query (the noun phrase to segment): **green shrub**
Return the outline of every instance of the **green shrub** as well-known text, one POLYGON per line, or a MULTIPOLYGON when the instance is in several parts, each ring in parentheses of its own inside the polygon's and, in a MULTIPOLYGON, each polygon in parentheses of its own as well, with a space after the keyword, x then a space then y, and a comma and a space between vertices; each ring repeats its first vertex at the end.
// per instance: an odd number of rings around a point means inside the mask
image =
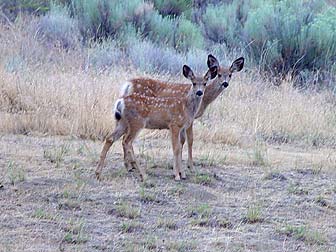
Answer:
MULTIPOLYGON (((20 13, 26 13, 43 14, 45 13, 49 10, 49 6, 50 0, 1 0, 0 3, 0 11, 4 13, 6 17, 13 21, 17 16, 20 13)), ((1 20, 4 17, 0 17, 0 22, 1 20)))
MULTIPOLYGON (((318 43, 320 34, 314 30, 316 19, 320 19, 320 22, 327 26, 332 33, 335 33, 335 28, 328 18, 321 18, 321 16, 332 16, 333 10, 326 12, 323 4, 319 0, 307 2, 296 0, 285 0, 274 2, 265 2, 257 8, 250 10, 244 28, 245 42, 249 43, 249 51, 253 58, 264 70, 268 70, 276 74, 281 73, 285 74, 292 70, 299 72, 305 69, 313 69, 317 67, 324 67, 319 63, 321 58, 323 62, 332 58, 327 59, 325 53, 334 53, 328 48, 324 48, 325 43, 318 43)), ((333 36, 328 36, 328 40, 333 36)))
POLYGON ((191 11, 192 1, 190 0, 154 0, 154 4, 155 6, 163 16, 168 16, 166 15, 173 16, 179 16, 183 13, 188 14, 186 13, 187 11, 190 15, 191 11))
POLYGON ((36 34, 38 38, 49 44, 55 44, 65 48, 75 47, 79 42, 80 39, 78 27, 78 23, 74 19, 70 17, 67 8, 54 5, 52 5, 50 12, 46 15, 42 17, 39 21, 37 25, 37 30, 36 34))
POLYGON ((137 41, 136 43, 130 44, 127 51, 128 57, 133 66, 144 71, 152 73, 169 73, 175 75, 180 74, 182 70, 182 66, 184 63, 184 58, 173 49, 161 47, 149 41, 137 41))
POLYGON ((329 70, 334 69, 333 64, 336 55, 335 44, 336 29, 335 8, 330 6, 324 1, 312 0, 314 1, 288 0, 271 1, 261 0, 251 0, 247 1, 237 0, 232 0, 217 5, 209 4, 202 17, 203 25, 206 38, 216 43, 216 48, 219 43, 224 44, 230 49, 246 48, 251 60, 263 70, 269 71, 275 75, 292 73, 294 75, 300 75, 302 80, 307 75, 306 71, 314 71, 317 69, 325 69, 329 70))
POLYGON ((100 43, 96 43, 91 46, 88 51, 88 62, 89 66, 94 68, 98 70, 104 70, 110 68, 110 67, 119 66, 125 61, 124 56, 120 48, 116 42, 116 41, 111 40, 107 40, 100 43))
POLYGON ((190 21, 182 17, 179 21, 175 37, 175 45, 177 50, 185 52, 186 51, 193 48, 202 48, 204 43, 202 34, 200 28, 190 21))
POLYGON ((177 26, 175 20, 169 17, 162 17, 158 12, 154 12, 151 17, 149 22, 149 26, 150 32, 149 30, 148 37, 153 41, 161 44, 165 44, 173 47, 174 43, 174 35, 177 26))
POLYGON ((86 39, 95 38, 93 39, 98 39, 116 36, 119 30, 121 30, 124 26, 133 21, 133 16, 136 12, 136 10, 145 2, 142 0, 138 0, 122 1, 114 0, 110 1, 106 0, 71 0, 71 6, 72 14, 79 20, 80 28, 81 32, 86 39))
MULTIPOLYGON (((336 54, 336 8, 331 8, 323 13, 319 13, 306 29, 302 30, 301 37, 299 42, 301 46, 301 50, 304 50, 307 60, 309 59, 313 68, 315 64, 317 67, 321 67, 325 64, 335 64, 336 54)), ((329 68, 328 65, 325 67, 329 68)))
POLYGON ((4 62, 5 62, 4 67, 7 72, 16 73, 14 72, 19 72, 24 70, 26 66, 26 62, 22 56, 18 55, 13 55, 13 56, 6 58, 4 62))
POLYGON ((239 43, 242 27, 242 23, 246 18, 246 8, 247 4, 243 2, 239 1, 232 1, 232 3, 225 4, 225 3, 218 6, 213 5, 209 5, 206 10, 202 18, 204 25, 204 29, 207 37, 211 40, 217 43, 224 43, 232 47, 236 47, 239 43))
POLYGON ((132 24, 128 24, 118 31, 118 37, 114 39, 114 40, 118 42, 118 44, 122 47, 127 47, 132 44, 137 42, 143 36, 139 30, 132 24))
MULTIPOLYGON (((245 56, 260 69, 276 75, 284 75, 291 74, 306 85, 319 82, 321 78, 328 79, 329 86, 333 86, 336 70, 336 7, 325 1, 313 0, 309 1, 297 0, 227 0, 223 1, 213 0, 208 1, 172 0, 167 1, 159 0, 132 0, 128 1, 108 0, 2 0, 0 7, 2 12, 13 21, 19 12, 47 14, 39 19, 37 28, 30 33, 38 36, 39 41, 31 40, 43 49, 42 41, 65 48, 74 47, 80 40, 91 46, 91 40, 103 43, 102 48, 95 47, 90 51, 92 57, 89 64, 99 68, 114 66, 114 59, 120 56, 116 50, 121 49, 120 55, 126 50, 129 60, 142 70, 174 73, 180 73, 174 62, 182 62, 185 57, 199 66, 201 61, 197 56, 198 51, 206 50, 221 59, 221 63, 230 63, 232 59, 226 62, 227 55, 245 56), (107 48, 106 39, 118 41, 118 46, 107 48), (103 53, 111 55, 104 57, 103 53), (159 61, 157 55, 161 55, 159 61), (191 12, 193 17, 191 22, 191 12)), ((21 67, 19 58, 14 58, 7 63, 7 68, 12 71, 21 67)), ((39 50, 29 54, 35 54, 39 57, 39 50)), ((8 19, 2 15, 0 21, 8 19)))
POLYGON ((152 16, 156 14, 154 10, 153 4, 149 2, 143 2, 137 7, 132 15, 132 26, 136 27, 137 33, 144 34, 142 35, 147 36, 151 29, 150 24, 150 23, 152 16))
POLYGON ((206 51, 198 49, 190 49, 186 54, 186 64, 191 67, 194 72, 197 73, 205 74, 206 70, 207 72, 207 67, 206 63, 208 54, 206 51))

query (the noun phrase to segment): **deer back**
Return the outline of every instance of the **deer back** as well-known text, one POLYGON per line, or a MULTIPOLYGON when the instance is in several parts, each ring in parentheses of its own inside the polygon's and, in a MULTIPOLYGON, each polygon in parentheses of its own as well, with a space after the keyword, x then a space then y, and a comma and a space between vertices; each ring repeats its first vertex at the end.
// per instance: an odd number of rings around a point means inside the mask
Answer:
POLYGON ((131 79, 128 83, 130 92, 127 94, 135 93, 148 96, 157 97, 176 97, 183 96, 187 95, 187 94, 190 89, 190 84, 175 83, 171 83, 152 79, 148 78, 134 78, 136 79, 131 79))
POLYGON ((171 124, 182 126, 193 119, 188 117, 188 113, 186 113, 186 97, 157 97, 147 96, 136 93, 132 93, 132 94, 123 98, 124 108, 124 117, 126 121, 136 126, 136 124, 144 128, 153 129, 168 129, 171 124))

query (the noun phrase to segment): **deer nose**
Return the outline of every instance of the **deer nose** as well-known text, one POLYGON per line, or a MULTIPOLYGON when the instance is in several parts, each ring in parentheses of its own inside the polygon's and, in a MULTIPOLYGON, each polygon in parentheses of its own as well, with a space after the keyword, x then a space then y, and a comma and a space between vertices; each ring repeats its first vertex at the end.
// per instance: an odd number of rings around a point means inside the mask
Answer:
POLYGON ((199 89, 196 93, 197 96, 202 96, 203 94, 204 93, 200 90, 199 89))
POLYGON ((229 86, 228 82, 223 82, 222 85, 225 89, 226 88, 229 86))

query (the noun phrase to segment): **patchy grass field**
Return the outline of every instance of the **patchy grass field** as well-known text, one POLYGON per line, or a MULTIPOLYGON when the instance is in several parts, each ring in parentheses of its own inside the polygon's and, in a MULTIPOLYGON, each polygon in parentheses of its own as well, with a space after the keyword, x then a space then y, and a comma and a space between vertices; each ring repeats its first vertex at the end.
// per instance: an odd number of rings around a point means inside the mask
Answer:
POLYGON ((94 177, 94 170, 101 146, 100 142, 87 141, 62 137, 7 135, 0 137, 0 234, 0 251, 311 251, 336 251, 336 175, 334 164, 330 157, 336 155, 334 150, 271 146, 266 147, 267 162, 261 163, 254 147, 241 149, 213 143, 209 144, 197 142, 195 148, 196 173, 188 172, 188 179, 180 182, 173 181, 170 142, 145 131, 137 141, 135 146, 142 165, 147 167, 149 181, 141 184, 136 173, 127 173, 123 166, 120 142, 114 146, 108 156, 107 165, 103 171, 103 182, 98 182, 94 177))
MULTIPOLYGON (((145 183, 141 183, 136 172, 128 173, 123 166, 120 142, 111 148, 101 183, 95 179, 94 172, 102 145, 100 141, 112 130, 114 122, 111 111, 123 81, 136 76, 148 76, 162 80, 183 81, 180 76, 149 75, 118 60, 105 71, 94 67, 89 59, 105 62, 111 55, 99 51, 95 46, 68 50, 55 46, 47 46, 30 31, 34 20, 23 18, 14 24, 0 26, 0 251, 182 251, 336 251, 336 139, 335 94, 330 90, 298 90, 293 80, 288 77, 276 85, 247 63, 243 71, 233 77, 229 87, 207 110, 204 116, 195 122, 194 160, 197 172, 188 172, 188 179, 180 182, 173 181, 171 148, 167 131, 143 131, 136 140, 135 149, 141 165, 146 167, 150 179, 145 183)), ((233 57, 219 59, 221 64, 232 63, 233 57)), ((156 55, 153 62, 162 57, 156 55)))

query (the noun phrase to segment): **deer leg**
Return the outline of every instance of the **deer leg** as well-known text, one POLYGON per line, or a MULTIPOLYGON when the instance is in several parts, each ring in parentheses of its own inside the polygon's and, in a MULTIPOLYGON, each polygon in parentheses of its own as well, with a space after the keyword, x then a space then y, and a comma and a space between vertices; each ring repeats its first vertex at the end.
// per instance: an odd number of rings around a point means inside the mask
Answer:
POLYGON ((180 141, 182 146, 182 148, 184 144, 186 139, 186 132, 185 128, 181 130, 180 135, 180 141))
POLYGON ((180 133, 180 137, 181 149, 181 155, 182 157, 183 147, 184 146, 186 139, 186 132, 185 128, 183 128, 180 133))
POLYGON ((107 153, 114 142, 118 140, 125 132, 126 131, 126 127, 120 123, 118 123, 116 128, 115 129, 106 139, 102 150, 100 155, 100 159, 97 167, 95 173, 95 174, 98 180, 99 179, 101 178, 101 173, 103 168, 107 153))
MULTIPOLYGON (((177 127, 172 127, 171 130, 172 145, 173 149, 174 157, 174 167, 173 165, 174 170, 175 180, 177 181, 181 179, 180 175, 182 159, 181 150, 180 131, 181 130, 177 127)), ((182 177, 182 174, 181 175, 182 177)))
POLYGON ((187 128, 186 132, 187 136, 188 150, 188 166, 190 170, 195 171, 193 165, 192 149, 193 143, 193 124, 191 124, 189 128, 187 128))
POLYGON ((133 171, 133 168, 131 164, 132 156, 130 156, 130 153, 134 155, 133 148, 130 152, 130 150, 128 150, 128 146, 125 144, 125 140, 127 136, 128 135, 124 135, 124 137, 122 143, 124 155, 124 163, 125 167, 129 173, 130 172, 133 171))
POLYGON ((125 155, 127 159, 125 162, 128 162, 132 168, 139 170, 140 174, 142 180, 146 180, 147 176, 144 169, 139 165, 135 157, 132 144, 136 136, 140 129, 134 130, 133 128, 133 130, 128 132, 128 134, 124 137, 123 142, 124 149, 125 155))

